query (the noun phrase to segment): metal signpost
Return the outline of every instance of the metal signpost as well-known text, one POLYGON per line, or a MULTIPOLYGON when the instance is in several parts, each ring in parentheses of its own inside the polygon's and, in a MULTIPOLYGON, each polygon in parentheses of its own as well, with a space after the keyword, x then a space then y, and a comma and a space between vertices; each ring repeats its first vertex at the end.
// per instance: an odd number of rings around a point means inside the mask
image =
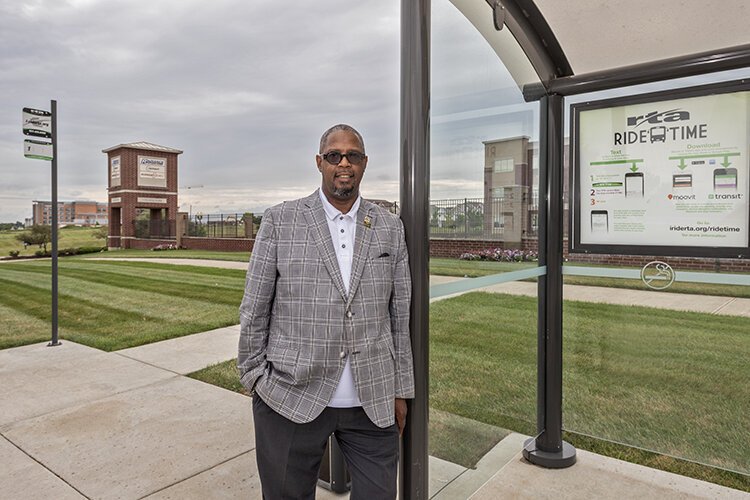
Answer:
POLYGON ((58 214, 57 191, 57 124, 56 100, 51 100, 51 111, 47 111, 30 108, 23 108, 22 114, 23 120, 23 131, 24 135, 51 139, 51 143, 45 141, 31 140, 24 140, 24 155, 28 158, 51 161, 51 187, 52 195, 51 206, 52 280, 52 304, 51 308, 52 318, 52 326, 51 341, 47 346, 57 346, 61 344, 58 340, 58 214))

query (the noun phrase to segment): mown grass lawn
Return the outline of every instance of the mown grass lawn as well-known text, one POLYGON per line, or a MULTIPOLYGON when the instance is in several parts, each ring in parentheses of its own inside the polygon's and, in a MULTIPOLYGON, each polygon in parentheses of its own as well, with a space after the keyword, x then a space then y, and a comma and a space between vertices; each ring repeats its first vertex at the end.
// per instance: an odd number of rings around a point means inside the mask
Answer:
MULTIPOLYGON (((745 473, 750 472, 750 379, 750 319, 653 309, 566 301, 564 325, 564 425, 567 430, 745 473)), ((472 293, 431 304, 430 324, 431 404, 434 408, 493 425, 532 434, 535 428, 536 382, 536 299, 498 294, 472 293)), ((746 477, 732 486, 750 489, 750 480, 746 477)))
MULTIPOLYGON (((735 474, 673 460, 667 454, 742 472, 750 472, 750 364, 750 319, 601 304, 565 302, 565 331, 564 418, 570 441, 579 446, 750 491, 749 476, 735 474), (662 452, 658 456, 611 443, 616 442, 662 452)), ((430 362, 433 453, 454 462, 472 465, 507 429, 533 435, 535 431, 536 379, 536 299, 498 294, 473 293, 431 304, 430 362)), ((105 350, 115 350, 238 323, 237 310, 244 287, 245 271, 141 262, 98 261, 72 258, 60 260, 60 337, 105 350)), ((0 263, 0 348, 49 340, 50 311, 50 261, 0 263)), ((221 378, 237 378, 234 366, 226 366, 221 378)), ((238 390, 239 382, 235 379, 228 388, 238 390)))
MULTIPOLYGON (((59 330, 61 338, 109 351, 130 347, 238 323, 238 308, 244 288, 245 272, 238 270, 133 262, 96 261, 68 258, 59 261, 59 330)), ((48 340, 50 336, 51 306, 51 262, 46 260, 5 263, 0 264, 0 342, 0 349, 48 340)))
MULTIPOLYGON (((92 227, 80 227, 70 226, 59 229, 58 249, 74 247, 85 247, 106 246, 106 240, 95 238, 94 235, 98 230, 98 228, 92 227)), ((24 230, 16 231, 5 230, 0 232, 0 257, 8 257, 10 251, 17 250, 21 256, 33 256, 36 251, 41 249, 35 245, 24 248, 22 243, 15 239, 17 235, 22 233, 24 230)), ((51 243, 47 243, 47 250, 51 252, 51 243)))
MULTIPOLYGON (((565 302, 565 336, 564 411, 566 439, 580 448, 744 490, 750 491, 750 384, 750 367, 746 361, 750 348, 750 319, 652 309, 576 302, 565 302)), ((534 436, 536 429, 536 301, 530 298, 486 293, 473 293, 431 304, 430 323, 430 454, 471 468, 509 429, 534 436)), ((195 373, 194 377, 242 393, 234 360, 195 373)))

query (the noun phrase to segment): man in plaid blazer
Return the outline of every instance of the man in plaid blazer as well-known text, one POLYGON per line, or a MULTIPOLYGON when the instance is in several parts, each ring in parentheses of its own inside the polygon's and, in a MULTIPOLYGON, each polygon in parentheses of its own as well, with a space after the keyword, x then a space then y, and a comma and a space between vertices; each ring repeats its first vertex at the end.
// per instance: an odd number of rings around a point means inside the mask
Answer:
POLYGON ((253 394, 257 465, 265 499, 295 499, 314 498, 318 472, 328 437, 333 433, 342 449, 352 480, 351 499, 395 499, 399 436, 406 421, 406 399, 414 397, 413 365, 408 325, 411 287, 404 231, 399 217, 359 197, 359 185, 368 162, 361 134, 348 125, 337 125, 323 133, 316 161, 322 179, 321 188, 306 198, 285 202, 266 211, 256 238, 248 270, 245 293, 240 309, 241 327, 238 362, 242 384, 253 394))

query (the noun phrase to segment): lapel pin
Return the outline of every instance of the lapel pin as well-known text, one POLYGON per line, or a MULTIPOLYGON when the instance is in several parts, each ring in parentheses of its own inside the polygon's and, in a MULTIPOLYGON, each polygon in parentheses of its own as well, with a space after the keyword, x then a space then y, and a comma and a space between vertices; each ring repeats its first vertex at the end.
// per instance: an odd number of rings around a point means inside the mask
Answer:
POLYGON ((369 216, 365 216, 363 220, 363 223, 366 228, 371 228, 371 219, 369 216))

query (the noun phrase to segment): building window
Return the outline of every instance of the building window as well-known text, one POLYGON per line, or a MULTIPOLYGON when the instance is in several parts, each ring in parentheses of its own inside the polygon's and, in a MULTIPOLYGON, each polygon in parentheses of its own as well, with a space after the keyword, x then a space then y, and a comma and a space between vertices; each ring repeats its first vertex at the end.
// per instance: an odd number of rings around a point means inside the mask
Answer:
POLYGON ((513 172, 515 164, 513 158, 506 158, 504 159, 498 159, 494 161, 494 173, 513 172))

